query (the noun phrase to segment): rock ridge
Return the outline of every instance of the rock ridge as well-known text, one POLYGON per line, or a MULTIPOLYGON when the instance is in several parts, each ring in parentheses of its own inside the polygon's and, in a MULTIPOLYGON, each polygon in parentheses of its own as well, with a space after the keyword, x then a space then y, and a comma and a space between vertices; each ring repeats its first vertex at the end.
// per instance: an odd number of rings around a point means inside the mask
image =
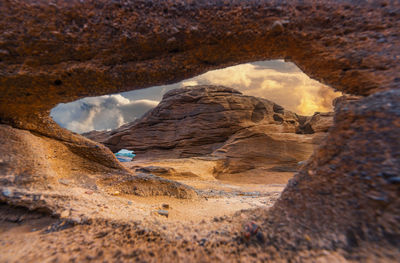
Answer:
POLYGON ((300 123, 303 117, 286 110, 282 106, 265 99, 245 95, 233 89, 222 86, 201 85, 181 88, 169 91, 163 98, 159 105, 134 122, 109 132, 96 132, 84 134, 89 138, 97 141, 105 145, 115 152, 124 149, 134 150, 137 155, 135 159, 189 158, 187 157, 217 156, 225 160, 224 164, 215 171, 216 175, 228 178, 229 174, 244 173, 260 174, 267 171, 264 165, 271 165, 296 167, 298 162, 308 159, 317 145, 322 139, 333 119, 333 115, 328 113, 323 114, 319 113, 311 117, 304 123, 300 123), (307 134, 298 134, 304 125, 309 128, 307 134), (324 116, 323 128, 320 128, 320 116, 324 116), (315 134, 313 128, 320 134, 315 134), (280 149, 292 149, 283 151, 280 149))

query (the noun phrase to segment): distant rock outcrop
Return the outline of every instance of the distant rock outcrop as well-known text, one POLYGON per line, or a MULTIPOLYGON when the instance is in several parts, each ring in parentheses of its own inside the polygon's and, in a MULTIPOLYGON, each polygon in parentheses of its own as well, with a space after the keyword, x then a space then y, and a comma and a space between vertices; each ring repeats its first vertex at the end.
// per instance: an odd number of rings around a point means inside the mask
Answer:
POLYGON ((315 112, 313 116, 302 116, 302 118, 299 118, 300 122, 300 125, 297 130, 296 133, 303 134, 310 134, 322 132, 327 132, 330 127, 333 126, 333 119, 334 113, 332 112, 325 112, 323 113, 319 112, 315 112))
MULTIPOLYGON (((164 95, 163 99, 158 106, 137 121, 110 132, 92 132, 85 134, 88 138, 101 142, 115 152, 121 149, 128 149, 135 150, 138 158, 177 158, 210 155, 219 157, 226 160, 224 165, 216 172, 222 175, 247 172, 251 170, 254 174, 254 169, 264 169, 285 165, 296 167, 297 162, 307 159, 312 154, 315 142, 314 136, 309 133, 320 132, 325 132, 331 123, 332 115, 319 113, 309 118, 304 124, 301 117, 268 100, 245 95, 233 89, 221 86, 196 86, 172 90, 164 95), (305 134, 295 134, 303 125, 309 126, 311 130, 305 134)), ((297 168, 282 168, 291 171, 297 168)))

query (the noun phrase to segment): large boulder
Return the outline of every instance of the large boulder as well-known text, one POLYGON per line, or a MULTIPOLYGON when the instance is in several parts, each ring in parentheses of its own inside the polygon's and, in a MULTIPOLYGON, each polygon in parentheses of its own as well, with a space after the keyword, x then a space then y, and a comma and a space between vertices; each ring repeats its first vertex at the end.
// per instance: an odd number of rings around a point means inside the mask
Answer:
POLYGON ((172 90, 165 94, 158 106, 146 114, 140 119, 115 130, 107 132, 89 132, 86 136, 105 145, 115 152, 124 149, 134 150, 137 154, 136 159, 179 158, 212 155, 225 159, 224 165, 215 172, 225 178, 230 174, 242 173, 251 170, 254 177, 257 168, 259 173, 275 166, 290 166, 290 171, 295 171, 298 162, 309 158, 313 151, 315 142, 312 135, 295 134, 300 125, 299 116, 268 100, 245 95, 233 89, 221 86, 195 86, 172 90))

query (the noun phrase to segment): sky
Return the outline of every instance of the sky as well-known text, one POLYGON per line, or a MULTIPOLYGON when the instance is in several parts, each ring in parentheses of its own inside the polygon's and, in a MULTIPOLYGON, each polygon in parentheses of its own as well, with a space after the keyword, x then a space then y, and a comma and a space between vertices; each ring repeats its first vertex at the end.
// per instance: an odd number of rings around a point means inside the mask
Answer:
POLYGON ((293 63, 280 60, 271 60, 242 64, 208 72, 190 79, 185 80, 175 84, 159 86, 104 96, 84 98, 70 103, 61 103, 51 110, 51 116, 59 125, 74 132, 82 133, 94 130, 110 130, 135 120, 159 104, 163 96, 167 91, 185 86, 190 86, 206 84, 215 85, 221 85, 237 89, 244 94, 268 99, 282 106, 286 109, 302 115, 311 115, 315 112, 323 112, 332 111, 332 100, 342 94, 310 78, 305 74, 293 63))

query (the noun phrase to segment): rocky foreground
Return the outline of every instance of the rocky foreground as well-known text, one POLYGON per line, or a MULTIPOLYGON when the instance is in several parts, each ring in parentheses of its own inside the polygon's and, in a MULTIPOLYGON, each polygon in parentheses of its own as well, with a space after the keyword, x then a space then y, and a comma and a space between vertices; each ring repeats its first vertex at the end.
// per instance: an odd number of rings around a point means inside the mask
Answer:
POLYGON ((127 149, 134 150, 137 155, 134 160, 146 159, 151 160, 196 157, 208 157, 218 161, 214 173, 217 178, 232 179, 239 176, 250 179, 273 172, 293 172, 297 170, 299 162, 307 160, 311 155, 315 147, 322 141, 333 121, 333 113, 316 113, 313 117, 299 116, 268 100, 245 95, 233 89, 220 86, 196 86, 173 90, 166 93, 158 106, 146 114, 140 119, 109 132, 100 132, 94 131, 83 135, 105 145, 115 152, 121 149, 127 149))

